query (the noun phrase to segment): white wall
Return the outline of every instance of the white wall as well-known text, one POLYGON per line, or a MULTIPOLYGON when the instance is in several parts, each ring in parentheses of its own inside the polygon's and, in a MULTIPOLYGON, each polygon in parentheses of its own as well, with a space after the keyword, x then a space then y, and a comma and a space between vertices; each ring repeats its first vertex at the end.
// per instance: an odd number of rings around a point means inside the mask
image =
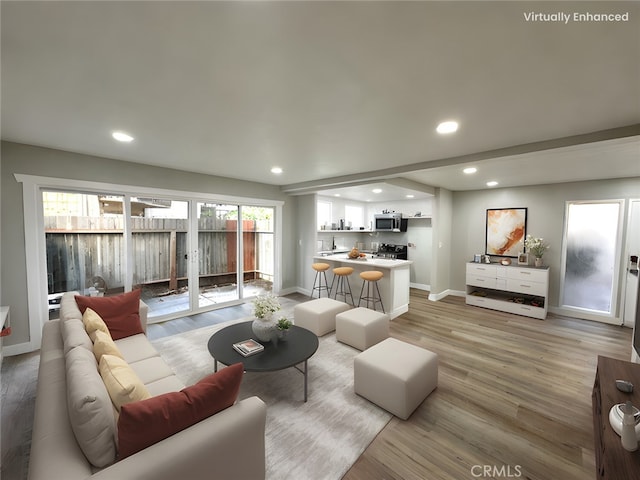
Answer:
MULTIPOLYGON (((24 218, 22 206, 22 187, 14 177, 15 173, 145 187, 277 200, 284 201, 282 246, 283 258, 290 252, 296 252, 295 238, 296 210, 296 198, 285 195, 276 186, 155 167, 8 142, 1 142, 1 200, 0 235, 3 248, 0 254, 1 273, 3 289, 0 293, 0 302, 11 307, 12 335, 6 338, 5 346, 29 342, 29 315, 27 303, 26 257, 24 231, 24 218)), ((297 286, 296 269, 296 258, 284 258, 280 270, 283 290, 293 289, 297 286)))

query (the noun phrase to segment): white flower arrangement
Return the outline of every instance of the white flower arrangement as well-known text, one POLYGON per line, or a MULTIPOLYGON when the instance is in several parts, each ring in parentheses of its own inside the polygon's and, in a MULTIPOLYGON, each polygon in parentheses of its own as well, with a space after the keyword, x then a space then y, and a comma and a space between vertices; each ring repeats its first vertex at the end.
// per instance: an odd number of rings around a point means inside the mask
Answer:
POLYGON ((253 301, 254 309, 254 313, 255 317, 262 320, 266 320, 270 318, 272 314, 281 309, 281 306, 278 299, 274 295, 269 293, 269 294, 260 295, 253 301))
POLYGON ((530 236, 532 235, 527 235, 524 243, 526 248, 537 258, 542 258, 542 257, 546 250, 550 248, 548 244, 545 243, 543 238, 537 238, 530 236))

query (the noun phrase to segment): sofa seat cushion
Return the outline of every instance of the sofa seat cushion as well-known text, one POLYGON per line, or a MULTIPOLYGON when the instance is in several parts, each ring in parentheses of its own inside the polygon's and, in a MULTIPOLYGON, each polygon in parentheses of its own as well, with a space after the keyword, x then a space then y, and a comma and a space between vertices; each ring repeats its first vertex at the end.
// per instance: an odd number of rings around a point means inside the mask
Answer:
POLYGON ((177 392, 185 388, 185 385, 179 380, 177 376, 173 375, 172 376, 168 376, 149 383, 144 384, 152 397, 172 392, 177 392))
POLYGON ((79 446, 90 463, 96 467, 103 468, 113 463, 116 459, 115 430, 115 422, 112 403, 104 383, 99 373, 93 352, 82 347, 75 347, 65 354, 67 387, 67 405, 71 426, 79 446))
POLYGON ((112 401, 117 410, 120 411, 123 404, 125 404, 150 398, 150 395, 146 387, 130 366, 120 357, 105 354, 101 357, 99 365, 99 371, 112 401))
POLYGON ((139 309, 140 301, 140 290, 133 290, 133 291, 114 296, 104 297, 92 297, 76 295, 75 299, 80 311, 84 314, 87 308, 90 308, 98 314, 104 321, 107 326, 112 337, 115 340, 137 334, 144 333, 140 321, 139 309))
POLYGON ((145 385, 161 379, 167 377, 175 375, 172 369, 165 363, 161 357, 157 356, 148 358, 135 362, 128 363, 130 366, 145 385))
POLYGON ((125 360, 131 364, 147 358, 158 357, 159 353, 152 345, 144 334, 139 334, 116 340, 115 343, 125 360))
POLYGON ((118 420, 118 455, 120 459, 125 458, 233 405, 236 401, 244 371, 242 363, 237 363, 205 377, 197 383, 178 392, 169 393, 138 402, 123 405, 118 420))

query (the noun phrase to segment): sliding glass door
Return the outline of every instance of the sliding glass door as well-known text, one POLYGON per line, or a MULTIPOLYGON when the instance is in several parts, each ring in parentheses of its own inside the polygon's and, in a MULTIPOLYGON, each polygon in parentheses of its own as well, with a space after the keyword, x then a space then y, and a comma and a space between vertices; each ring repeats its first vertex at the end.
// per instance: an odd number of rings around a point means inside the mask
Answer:
POLYGON ((83 295, 102 296, 122 292, 125 275, 123 256, 123 238, 124 226, 123 203, 124 197, 113 195, 45 190, 41 194, 43 212, 46 253, 47 286, 49 318, 58 318, 60 296, 67 291, 77 291, 83 295))
POLYGON ((141 290, 141 298, 149 307, 149 319, 187 313, 190 309, 188 267, 189 202, 181 200, 137 196, 130 198, 130 212, 132 288, 141 290))
POLYGON ((224 203, 166 196, 82 192, 41 188, 40 192, 43 210, 46 251, 47 287, 50 318, 56 318, 61 295, 67 291, 77 291, 84 295, 107 296, 135 289, 140 289, 142 300, 149 306, 149 321, 161 321, 238 302, 273 289, 275 277, 275 207, 224 203))

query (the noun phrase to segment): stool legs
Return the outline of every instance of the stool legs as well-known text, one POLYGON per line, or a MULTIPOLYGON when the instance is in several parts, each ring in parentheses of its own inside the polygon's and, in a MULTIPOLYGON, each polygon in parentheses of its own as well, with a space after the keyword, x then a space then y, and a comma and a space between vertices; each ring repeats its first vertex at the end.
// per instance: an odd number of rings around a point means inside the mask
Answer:
POLYGON ((358 306, 359 307, 362 300, 366 301, 367 308, 369 308, 369 302, 373 302, 373 310, 377 309, 375 304, 380 303, 381 307, 383 313, 386 313, 382 302, 380 293, 377 281, 372 281, 364 280, 362 286, 358 306), (366 295, 367 296, 363 296, 365 285, 367 290, 366 295), (374 283, 373 287, 371 284, 374 283))
POLYGON ((324 289, 327 293, 327 297, 330 297, 330 291, 326 275, 326 271, 317 271, 316 274, 310 298, 313 298, 315 290, 319 291, 318 292, 318 298, 321 298, 321 294, 324 289), (324 285, 322 285, 322 279, 324 276, 324 285))
POLYGON ((337 296, 339 295, 344 297, 344 302, 347 303, 347 295, 351 297, 351 305, 355 306, 355 302, 352 293, 349 280, 347 275, 334 275, 331 286, 329 290, 329 296, 331 296, 331 292, 333 289, 335 283, 336 289, 333 298, 337 300, 337 296))

